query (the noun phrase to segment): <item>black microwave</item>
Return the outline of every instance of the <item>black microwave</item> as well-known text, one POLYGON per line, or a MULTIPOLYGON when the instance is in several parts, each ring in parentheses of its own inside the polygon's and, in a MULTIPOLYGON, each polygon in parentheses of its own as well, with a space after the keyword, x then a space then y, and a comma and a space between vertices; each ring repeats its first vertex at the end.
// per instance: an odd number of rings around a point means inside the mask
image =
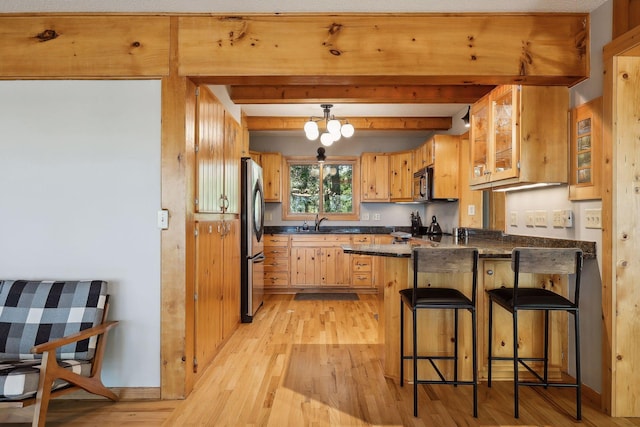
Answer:
POLYGON ((433 174, 433 169, 427 167, 420 170, 414 173, 413 180, 413 186, 412 195, 413 201, 418 202, 428 202, 431 198, 431 181, 433 174))

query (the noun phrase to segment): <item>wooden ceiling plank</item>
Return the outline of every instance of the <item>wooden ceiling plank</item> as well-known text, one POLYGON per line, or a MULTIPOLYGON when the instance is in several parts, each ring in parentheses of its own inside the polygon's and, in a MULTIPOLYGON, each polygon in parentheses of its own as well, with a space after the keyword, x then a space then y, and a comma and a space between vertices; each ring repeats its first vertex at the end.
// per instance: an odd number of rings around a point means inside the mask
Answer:
MULTIPOLYGON (((411 131, 422 130, 449 130, 452 126, 452 117, 351 117, 347 120, 358 130, 402 131, 403 130, 411 131)), ((304 124, 309 118, 307 117, 278 117, 256 116, 247 116, 247 126, 250 131, 273 131, 298 130, 302 131, 304 124)))
POLYGON ((303 85, 281 86, 231 86, 229 91, 231 99, 235 104, 280 104, 303 103, 321 103, 325 101, 344 103, 465 103, 473 103, 491 91, 495 86, 482 85, 404 86, 355 86, 319 85, 309 86, 303 85))

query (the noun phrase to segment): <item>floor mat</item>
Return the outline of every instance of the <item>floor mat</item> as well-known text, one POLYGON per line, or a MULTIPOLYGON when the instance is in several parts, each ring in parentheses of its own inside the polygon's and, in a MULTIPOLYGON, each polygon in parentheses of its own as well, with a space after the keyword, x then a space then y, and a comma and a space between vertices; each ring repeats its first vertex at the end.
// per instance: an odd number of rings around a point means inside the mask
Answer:
POLYGON ((358 294, 354 293, 316 293, 305 292, 301 293, 296 293, 294 300, 315 300, 319 301, 326 300, 339 300, 352 301, 359 300, 358 294))

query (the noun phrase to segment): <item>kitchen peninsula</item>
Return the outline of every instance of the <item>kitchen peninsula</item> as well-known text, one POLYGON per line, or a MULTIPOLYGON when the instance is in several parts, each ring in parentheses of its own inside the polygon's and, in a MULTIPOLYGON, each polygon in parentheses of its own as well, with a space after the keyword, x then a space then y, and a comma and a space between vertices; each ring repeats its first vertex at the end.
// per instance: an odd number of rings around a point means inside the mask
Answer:
MULTIPOLYGON (((407 243, 378 245, 342 245, 344 253, 384 257, 384 275, 379 293, 381 300, 381 305, 379 322, 384 349, 382 356, 385 374, 392 378, 399 378, 399 322, 400 306, 399 291, 412 285, 411 251, 415 247, 448 247, 465 246, 478 248, 480 256, 477 302, 478 326, 478 345, 479 377, 485 380, 487 376, 487 356, 486 351, 488 332, 487 328, 488 300, 485 296, 485 290, 512 286, 513 276, 510 257, 512 249, 519 246, 558 247, 580 247, 586 260, 595 258, 595 242, 507 235, 500 232, 470 229, 467 238, 448 236, 428 236, 410 239, 407 243)), ((557 377, 568 370, 567 359, 563 354, 568 354, 567 316, 553 314, 551 318, 550 337, 550 376, 557 377)), ((436 332, 426 342, 431 350, 445 352, 452 345, 453 321, 447 317, 450 313, 420 313, 419 324, 437 324, 436 332)), ((524 313, 522 317, 519 345, 523 352, 540 354, 542 346, 542 313, 524 313)), ((509 356, 512 344, 511 318, 505 310, 495 310, 494 315, 494 351, 496 355, 509 356)), ((525 277, 519 286, 528 287, 544 287, 564 295, 568 294, 570 278, 564 277, 532 274, 525 277)), ((471 333, 465 320, 461 320, 461 376, 471 377, 471 333)), ((494 363, 493 378, 511 378, 513 366, 511 362, 494 363)), ((421 274, 419 279, 422 286, 438 286, 448 279, 445 275, 421 274)))

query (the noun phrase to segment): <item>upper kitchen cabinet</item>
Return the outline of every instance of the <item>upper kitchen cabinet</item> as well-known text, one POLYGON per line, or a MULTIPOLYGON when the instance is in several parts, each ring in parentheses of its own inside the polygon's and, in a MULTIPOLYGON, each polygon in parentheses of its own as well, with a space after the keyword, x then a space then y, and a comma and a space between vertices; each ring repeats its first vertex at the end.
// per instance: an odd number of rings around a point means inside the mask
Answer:
POLYGON ((423 145, 432 147, 433 154, 432 156, 433 160, 432 164, 433 170, 432 198, 437 199, 459 199, 459 171, 458 173, 459 161, 460 137, 456 135, 435 135, 423 145))
POLYGON ((602 135, 602 96, 575 108, 571 112, 571 137, 569 191, 569 200, 578 200, 601 199, 602 147, 601 141, 602 135))
POLYGON ((549 87, 535 86, 505 85, 495 89, 472 106, 471 113, 470 146, 472 167, 470 180, 472 189, 505 188, 528 184, 547 183, 567 183, 567 115, 569 99, 568 88, 559 86, 549 87))
POLYGON ((261 165, 263 169, 264 198, 265 202, 282 202, 282 181, 281 177, 282 165, 282 155, 279 153, 266 152, 261 154, 261 165))
POLYGON ((385 153, 379 153, 371 152, 369 153, 362 153, 361 160, 362 187, 361 202, 390 202, 390 197, 389 180, 390 176, 389 167, 389 155, 385 153))
POLYGON ((390 173, 390 200, 393 202, 401 202, 412 201, 412 181, 413 177, 412 168, 413 167, 412 160, 413 151, 405 151, 401 152, 393 153, 389 155, 390 173))
POLYGON ((282 154, 274 152, 260 152, 250 151, 250 157, 258 164, 262 167, 263 170, 264 202, 282 202, 282 178, 281 174, 282 168, 282 154))
POLYGON ((431 138, 423 144, 414 150, 413 157, 413 171, 414 173, 424 168, 432 165, 434 161, 434 142, 431 138))
POLYGON ((197 90, 196 162, 196 212, 205 213, 239 213, 239 200, 240 176, 239 169, 242 146, 237 143, 241 135, 240 125, 226 112, 223 106, 206 86, 199 86, 197 90))

